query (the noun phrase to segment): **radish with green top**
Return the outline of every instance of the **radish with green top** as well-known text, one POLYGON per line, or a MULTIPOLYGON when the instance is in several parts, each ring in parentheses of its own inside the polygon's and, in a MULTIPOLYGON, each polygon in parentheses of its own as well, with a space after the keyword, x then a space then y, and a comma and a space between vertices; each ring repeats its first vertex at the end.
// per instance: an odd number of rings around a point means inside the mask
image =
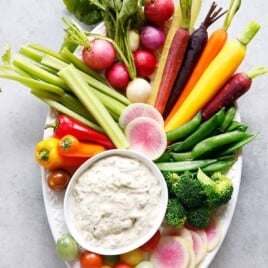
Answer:
POLYGON ((140 152, 150 159, 154 160, 160 157, 164 152, 166 148, 167 144, 166 136, 163 127, 157 122, 153 119, 146 117, 138 117, 130 122, 125 129, 125 133, 130 145, 129 149, 140 152))
POLYGON ((190 258, 188 249, 187 244, 184 239, 179 237, 173 236, 163 236, 155 249, 152 253, 150 257, 151 262, 153 263, 153 267, 156 268, 184 268, 188 267, 189 262, 190 258))
POLYGON ((65 18, 64 21, 69 27, 65 30, 67 34, 66 39, 70 40, 70 42, 74 43, 83 47, 82 52, 82 58, 85 63, 88 67, 94 69, 92 70, 100 71, 104 70, 108 68, 113 64, 116 59, 116 53, 113 45, 109 41, 102 39, 96 39, 90 40, 84 31, 80 27, 80 26, 74 23, 70 23, 65 18))
POLYGON ((148 104, 144 103, 132 103, 125 108, 121 114, 119 118, 119 125, 123 128, 125 128, 130 122, 138 117, 145 116, 143 117, 148 117, 153 119, 157 122, 162 126, 164 126, 164 121, 162 116, 156 108, 148 104))

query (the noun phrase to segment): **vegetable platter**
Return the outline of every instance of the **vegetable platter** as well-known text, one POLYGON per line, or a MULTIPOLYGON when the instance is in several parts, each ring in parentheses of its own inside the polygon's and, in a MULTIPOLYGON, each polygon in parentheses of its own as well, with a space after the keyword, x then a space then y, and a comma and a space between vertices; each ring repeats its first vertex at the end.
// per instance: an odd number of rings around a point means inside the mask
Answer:
MULTIPOLYGON (((93 0, 92 4, 99 15, 103 15, 105 27, 101 24, 91 32, 85 31, 77 22, 64 18, 66 35, 60 51, 56 52, 44 46, 33 43, 22 46, 18 56, 13 57, 8 47, 2 58, 0 77, 16 81, 31 89, 31 93, 50 107, 43 139, 36 146, 34 157, 42 170, 42 187, 47 214, 56 245, 57 254, 71 267, 84 267, 89 261, 86 255, 93 254, 98 267, 111 263, 104 256, 84 251, 68 233, 63 216, 63 205, 64 191, 73 172, 87 159, 105 150, 120 148, 139 151, 153 161, 163 174, 169 191, 169 201, 163 226, 153 246, 148 249, 147 245, 117 257, 113 267, 177 267, 208 266, 219 249, 228 230, 237 201, 241 176, 242 163, 241 148, 255 138, 257 134, 248 132, 248 126, 241 121, 235 101, 251 87, 252 78, 267 73, 267 68, 260 66, 246 72, 237 72, 238 68, 245 58, 248 45, 259 31, 260 25, 252 20, 236 38, 228 38, 227 31, 240 6, 240 1, 230 1, 229 9, 223 10, 214 1, 200 23, 196 23, 202 1, 180 1, 176 3, 166 0, 151 2, 131 1, 113 3, 93 0), (218 30, 209 32, 210 26, 219 22, 224 17, 223 24, 218 30), (175 249, 173 258, 163 258, 169 249, 175 249), (82 138, 81 129, 87 129, 91 139, 82 138), (61 130, 62 118, 70 124, 61 130), (213 41, 215 31, 218 37, 213 41)), ((74 12, 68 1, 64 1, 69 11, 74 12)))

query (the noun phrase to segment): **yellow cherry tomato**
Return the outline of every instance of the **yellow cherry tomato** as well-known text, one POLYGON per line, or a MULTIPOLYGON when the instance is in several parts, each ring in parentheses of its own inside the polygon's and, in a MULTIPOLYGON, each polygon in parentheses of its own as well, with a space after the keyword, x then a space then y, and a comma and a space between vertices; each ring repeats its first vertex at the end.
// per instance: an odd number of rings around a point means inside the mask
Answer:
POLYGON ((124 254, 120 255, 120 260, 130 265, 132 265, 134 266, 141 262, 143 259, 143 254, 142 250, 138 248, 138 249, 133 250, 124 254))

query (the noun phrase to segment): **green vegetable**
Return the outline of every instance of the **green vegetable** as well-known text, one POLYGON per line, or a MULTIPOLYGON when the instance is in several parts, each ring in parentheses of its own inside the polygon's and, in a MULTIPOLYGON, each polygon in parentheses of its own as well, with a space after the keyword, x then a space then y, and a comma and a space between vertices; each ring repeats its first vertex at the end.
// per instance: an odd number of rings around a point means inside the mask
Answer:
POLYGON ((67 234, 62 236, 57 240, 56 245, 56 251, 58 256, 62 259, 66 261, 73 261, 78 256, 79 252, 79 248, 77 243, 76 242, 70 235, 67 234))
POLYGON ((241 122, 234 120, 230 123, 230 124, 226 130, 226 132, 234 131, 238 131, 245 132, 247 131, 248 127, 247 125, 241 122))
POLYGON ((216 151, 217 150, 222 149, 224 146, 229 145, 233 143, 238 142, 244 139, 248 134, 243 132, 237 131, 231 131, 233 132, 228 132, 209 137, 209 138, 205 139, 200 142, 193 148, 192 153, 192 158, 195 159, 201 158, 216 151))
POLYGON ((199 181, 196 177, 196 173, 194 173, 186 172, 180 175, 179 175, 175 172, 163 172, 170 193, 174 195, 181 204, 186 208, 191 208, 200 206, 205 200, 205 195, 203 189, 203 187, 199 181))
POLYGON ((235 116, 237 110, 235 106, 233 105, 227 108, 226 113, 224 119, 219 127, 220 131, 223 132, 228 128, 235 116))
POLYGON ((186 213, 187 217, 187 223, 191 225, 192 227, 200 229, 205 229, 208 225, 211 218, 212 214, 213 211, 211 207, 205 205, 200 207, 188 209, 186 213))
POLYGON ((194 132, 199 126, 201 122, 202 117, 200 111, 199 113, 197 113, 195 117, 191 120, 179 127, 169 131, 166 133, 168 142, 169 141, 177 141, 181 140, 185 138, 194 132))
POLYGON ((230 178, 223 174, 219 172, 214 173, 211 177, 207 176, 201 169, 199 169, 197 174, 197 178, 200 182, 202 185, 207 198, 207 203, 210 207, 215 208, 216 208, 227 203, 231 198, 233 191, 233 184, 230 178))
POLYGON ((123 132, 117 123, 113 119, 111 115, 96 96, 92 91, 90 87, 86 81, 77 69, 73 65, 69 65, 63 69, 59 72, 59 76, 65 81, 72 91, 81 102, 88 110, 93 116, 99 124, 105 131, 117 148, 127 148, 129 144, 123 132))
POLYGON ((205 159, 203 160, 199 160, 191 161, 191 160, 176 162, 166 162, 156 163, 156 164, 161 171, 169 171, 182 172, 186 171, 197 170, 200 168, 204 167, 217 161, 217 159, 205 159))
POLYGON ((186 213, 184 207, 175 199, 169 199, 168 201, 167 212, 166 210, 165 220, 167 224, 173 227, 180 228, 185 224, 186 220, 186 213))
POLYGON ((208 173, 221 172, 227 172, 232 166, 235 162, 237 160, 233 159, 229 159, 231 160, 220 160, 207 166, 201 169, 205 172, 208 173))
POLYGON ((103 18, 101 11, 98 7, 91 3, 87 0, 63 0, 63 1, 67 8, 70 13, 74 14, 75 17, 80 21, 86 24, 91 25, 95 24, 101 21, 103 18))
POLYGON ((173 148, 175 152, 188 151, 188 150, 193 148, 197 143, 210 136, 213 132, 221 123, 224 117, 225 113, 225 109, 223 108, 213 116, 209 119, 201 124, 193 133, 182 142, 173 148))

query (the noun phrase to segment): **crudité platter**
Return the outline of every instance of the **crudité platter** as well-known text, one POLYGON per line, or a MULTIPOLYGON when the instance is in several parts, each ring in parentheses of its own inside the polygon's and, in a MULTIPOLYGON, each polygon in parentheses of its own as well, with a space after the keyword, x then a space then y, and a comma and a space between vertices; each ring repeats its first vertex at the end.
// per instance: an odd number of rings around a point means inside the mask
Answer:
MULTIPOLYGON (((30 88, 32 94, 48 105, 48 111, 43 138, 36 146, 35 159, 41 167, 43 197, 50 227, 55 241, 57 254, 69 267, 122 268, 153 268, 208 267, 218 251, 227 233, 238 200, 242 166, 242 147, 255 138, 256 134, 248 132, 248 127, 241 120, 236 100, 249 90, 253 78, 268 72, 267 68, 260 66, 245 73, 236 71, 246 58, 246 47, 254 38, 261 26, 256 21, 250 21, 241 34, 235 39, 228 38, 228 29, 241 4, 241 0, 231 0, 228 8, 221 8, 214 1, 199 25, 195 25, 203 2, 182 0, 177 2, 170 0, 140 1, 109 1, 93 0, 88 3, 89 12, 94 20, 90 22, 78 17, 83 23, 94 24, 98 21, 98 26, 89 32, 77 22, 64 18, 66 36, 59 52, 33 42, 21 47, 20 54, 11 60, 10 49, 3 55, 0 73, 1 78, 14 80, 30 88), (145 245, 117 256, 103 256, 95 252, 89 252, 80 246, 70 234, 64 218, 64 203, 65 191, 71 177, 80 166, 93 156, 109 149, 125 149, 137 151, 145 156, 158 167, 166 181, 169 197, 165 218, 158 232, 145 245), (210 25, 223 23, 216 30, 210 31, 210 25)), ((79 7, 63 1, 70 12, 79 7)))

